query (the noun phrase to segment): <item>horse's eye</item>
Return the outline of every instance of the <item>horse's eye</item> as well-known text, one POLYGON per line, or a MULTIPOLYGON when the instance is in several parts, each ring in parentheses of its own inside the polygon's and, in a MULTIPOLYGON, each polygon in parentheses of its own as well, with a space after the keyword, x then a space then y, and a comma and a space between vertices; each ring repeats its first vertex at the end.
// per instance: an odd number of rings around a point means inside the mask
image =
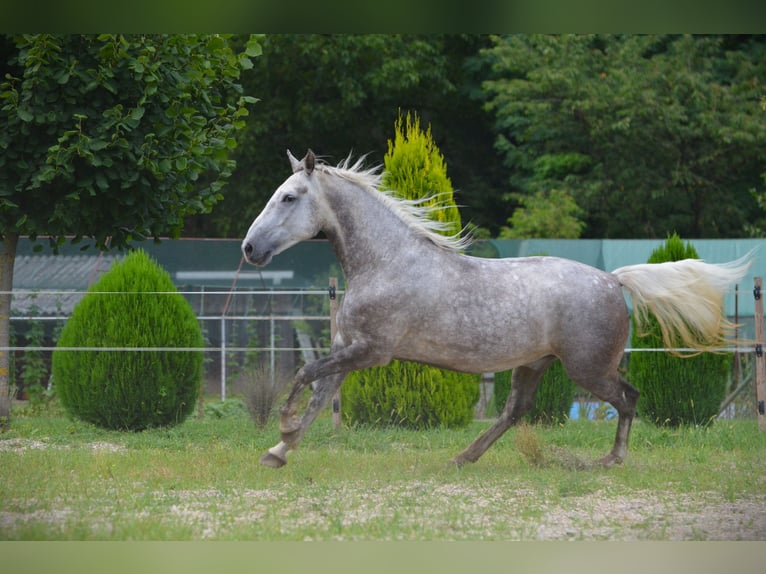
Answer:
POLYGON ((285 203, 291 203, 295 201, 296 199, 296 197, 294 195, 288 194, 282 198, 282 202, 285 203))

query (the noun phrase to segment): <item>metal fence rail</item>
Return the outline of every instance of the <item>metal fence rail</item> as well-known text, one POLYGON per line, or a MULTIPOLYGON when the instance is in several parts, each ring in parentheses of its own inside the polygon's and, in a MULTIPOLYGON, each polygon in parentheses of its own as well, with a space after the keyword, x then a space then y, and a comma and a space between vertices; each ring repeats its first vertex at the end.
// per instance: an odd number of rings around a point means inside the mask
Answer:
MULTIPOLYGON (((91 294, 114 295, 177 295, 199 297, 219 295, 227 297, 220 315, 210 314, 198 314, 197 318, 200 323, 217 323, 220 327, 220 345, 196 347, 128 347, 110 346, 64 347, 40 345, 29 345, 0 347, 0 352, 51 352, 57 350, 76 352, 196 352, 220 354, 221 367, 220 378, 222 400, 226 399, 227 354, 261 352, 269 353, 271 377, 275 375, 276 353, 297 352, 327 353, 330 348, 323 346, 312 346, 276 345, 275 324, 280 321, 318 321, 332 323, 331 315, 304 314, 264 313, 250 315, 237 313, 227 314, 232 298, 244 296, 264 296, 270 307, 274 297, 285 296, 328 296, 328 290, 225 290, 207 291, 203 289, 191 291, 167 291, 134 293, 118 292, 94 292, 79 290, 14 290, 11 295, 33 298, 48 296, 66 296, 91 294), (227 339, 227 322, 269 321, 270 327, 269 345, 253 346, 229 345, 227 339)), ((714 351, 743 355, 755 353, 757 406, 759 426, 766 431, 766 358, 764 354, 764 339, 762 287, 762 278, 755 277, 755 287, 752 291, 755 302, 755 341, 716 349, 714 351)), ((28 314, 8 317, 12 322, 25 321, 64 322, 70 315, 43 316, 28 314)), ((654 352, 697 353, 697 349, 681 348, 640 348, 628 347, 624 349, 624 354, 654 352)), ((332 292, 331 297, 342 294, 342 291, 332 292)))

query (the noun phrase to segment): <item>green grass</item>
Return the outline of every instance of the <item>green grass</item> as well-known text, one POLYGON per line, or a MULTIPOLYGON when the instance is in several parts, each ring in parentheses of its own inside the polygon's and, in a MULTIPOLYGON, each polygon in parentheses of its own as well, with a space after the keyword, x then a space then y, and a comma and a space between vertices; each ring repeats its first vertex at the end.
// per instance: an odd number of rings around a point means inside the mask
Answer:
POLYGON ((755 421, 720 421, 707 428, 660 429, 636 420, 627 462, 613 469, 577 470, 555 461, 562 451, 590 461, 610 450, 615 430, 615 421, 571 421, 557 428, 532 427, 547 462, 539 466, 530 464, 516 446, 520 429, 512 429, 475 464, 458 469, 448 462, 490 423, 476 422, 461 430, 427 430, 346 428, 335 431, 328 416, 320 417, 286 467, 276 470, 260 466, 258 457, 279 439, 274 422, 259 432, 242 409, 221 409, 222 417, 191 418, 177 427, 130 433, 102 430, 51 412, 27 417, 18 409, 10 430, 0 437, 0 540, 411 540, 658 539, 766 539, 766 434, 758 431, 755 421), (721 529, 723 517, 733 522, 721 529))

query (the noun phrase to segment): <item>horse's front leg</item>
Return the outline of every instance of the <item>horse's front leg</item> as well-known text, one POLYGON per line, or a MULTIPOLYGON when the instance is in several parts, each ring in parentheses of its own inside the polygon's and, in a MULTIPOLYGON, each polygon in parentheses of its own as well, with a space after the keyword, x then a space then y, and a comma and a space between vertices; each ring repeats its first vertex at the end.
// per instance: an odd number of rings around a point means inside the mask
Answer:
POLYGON ((280 408, 280 423, 281 441, 273 447, 261 458, 261 462, 267 466, 280 467, 287 463, 287 451, 295 449, 307 430, 321 410, 327 406, 335 392, 339 388, 348 372, 388 362, 387 358, 379 352, 373 353, 367 343, 357 342, 345 347, 338 348, 327 357, 304 366, 297 374, 291 391, 286 401, 280 408), (298 418, 296 401, 301 391, 313 381, 318 381, 317 385, 309 405, 302 418, 298 418))
POLYGON ((308 406, 302 418, 298 419, 294 405, 287 402, 280 408, 281 419, 280 424, 281 440, 278 444, 271 448, 260 458, 260 462, 266 466, 278 468, 287 464, 287 451, 296 448, 308 428, 313 422, 321 411, 328 405, 345 378, 347 373, 341 373, 321 379, 316 382, 315 388, 308 406))

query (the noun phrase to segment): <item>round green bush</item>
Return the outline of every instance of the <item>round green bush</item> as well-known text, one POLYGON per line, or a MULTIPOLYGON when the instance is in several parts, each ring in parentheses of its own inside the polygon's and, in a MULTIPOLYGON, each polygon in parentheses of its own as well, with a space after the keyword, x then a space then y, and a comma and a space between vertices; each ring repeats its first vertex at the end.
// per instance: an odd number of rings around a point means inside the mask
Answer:
POLYGON ((343 384, 343 413, 347 421, 353 424, 367 424, 375 426, 401 426, 414 429, 421 429, 437 427, 458 427, 467 425, 473 418, 473 408, 479 398, 480 376, 454 372, 412 362, 394 360, 386 367, 375 367, 352 372, 343 384))
MULTIPOLYGON (((556 360, 545 372, 536 393, 534 405, 525 416, 524 420, 531 423, 539 423, 552 425, 564 423, 568 418, 574 399, 575 385, 568 377, 560 361, 556 360)), ((494 401, 498 413, 502 413, 510 391, 512 370, 495 373, 494 384, 494 401)))
POLYGON ((199 351, 75 351, 62 349, 70 347, 122 347, 135 348, 158 347, 203 347, 203 340, 200 327, 188 302, 179 294, 159 294, 176 291, 169 275, 143 251, 137 250, 118 262, 96 282, 78 305, 62 331, 52 365, 55 388, 69 415, 108 429, 127 430, 141 430, 149 427, 166 426, 182 422, 194 408, 201 379, 203 355, 199 351))
MULTIPOLYGON (((637 407, 637 415, 659 426, 676 427, 684 424, 707 425, 715 419, 725 396, 732 360, 729 354, 705 352, 694 356, 681 357, 665 352, 633 352, 629 358, 629 382, 641 392, 637 407)), ((674 233, 650 255, 648 263, 658 263, 699 257, 697 252, 689 242, 685 243, 674 233)), ((662 339, 659 326, 654 318, 650 316, 645 333, 638 333, 634 322, 630 345, 634 348, 663 348, 665 344, 662 339)))

